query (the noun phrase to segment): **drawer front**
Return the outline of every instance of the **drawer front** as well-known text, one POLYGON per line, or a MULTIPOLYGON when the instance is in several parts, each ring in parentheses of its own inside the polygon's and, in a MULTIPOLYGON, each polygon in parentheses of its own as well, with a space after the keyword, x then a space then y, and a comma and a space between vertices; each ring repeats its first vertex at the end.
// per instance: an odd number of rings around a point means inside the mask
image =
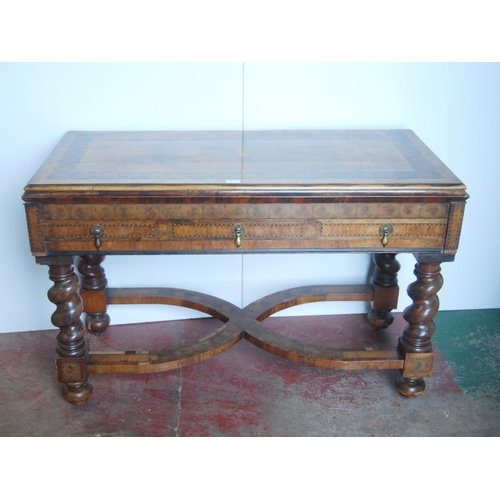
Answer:
POLYGON ((414 220, 408 219, 399 219, 388 221, 384 219, 376 220, 346 220, 327 220, 321 221, 321 237, 330 241, 332 248, 365 248, 394 250, 407 249, 443 249, 447 228, 447 219, 414 220), (387 240, 383 242, 384 228, 387 232, 387 240))
POLYGON ((206 240, 210 241, 235 239, 238 227, 241 234, 241 238, 246 241, 257 240, 303 240, 307 224, 301 221, 293 222, 289 222, 285 220, 267 221, 255 222, 251 220, 235 220, 222 223, 214 221, 202 221, 198 222, 174 221, 171 222, 171 234, 172 240, 183 241, 187 241, 206 240))
POLYGON ((291 203, 261 204, 222 204, 153 204, 131 205, 26 205, 32 252, 36 255, 60 252, 83 253, 96 252, 96 244, 101 251, 111 253, 149 252, 154 253, 185 252, 244 252, 276 250, 391 251, 446 251, 446 240, 456 241, 448 235, 450 203, 407 203, 332 203, 326 204, 308 203, 295 205, 291 203))

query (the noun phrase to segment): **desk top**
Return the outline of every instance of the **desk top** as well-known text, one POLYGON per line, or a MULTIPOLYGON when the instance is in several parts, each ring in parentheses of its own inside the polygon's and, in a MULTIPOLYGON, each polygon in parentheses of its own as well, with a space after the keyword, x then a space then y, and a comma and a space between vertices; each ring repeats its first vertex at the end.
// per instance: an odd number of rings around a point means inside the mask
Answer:
POLYGON ((68 132, 26 187, 26 192, 92 190, 144 191, 151 189, 158 191, 177 189, 194 189, 236 191, 249 188, 254 191, 283 188, 318 189, 361 190, 382 189, 419 191, 432 187, 441 191, 463 191, 466 187, 432 152, 411 130, 308 130, 304 131, 244 131, 98 132, 68 132))

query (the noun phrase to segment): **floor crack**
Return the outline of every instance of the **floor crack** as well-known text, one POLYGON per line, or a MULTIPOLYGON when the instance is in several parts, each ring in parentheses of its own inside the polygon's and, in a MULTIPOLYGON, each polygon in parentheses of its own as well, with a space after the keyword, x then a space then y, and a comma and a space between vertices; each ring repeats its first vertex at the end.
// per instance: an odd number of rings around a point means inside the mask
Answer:
POLYGON ((179 438, 179 431, 181 416, 182 391, 182 382, 183 368, 180 368, 180 375, 178 393, 178 413, 177 424, 175 428, 173 429, 175 432, 175 436, 179 438))

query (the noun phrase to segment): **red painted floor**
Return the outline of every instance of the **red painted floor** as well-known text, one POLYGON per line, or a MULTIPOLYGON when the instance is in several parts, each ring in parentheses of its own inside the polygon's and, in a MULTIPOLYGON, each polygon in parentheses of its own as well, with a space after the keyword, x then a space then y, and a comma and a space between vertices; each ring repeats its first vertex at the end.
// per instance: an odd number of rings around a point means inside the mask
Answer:
MULTIPOLYGON (((227 351, 203 363, 164 373, 144 375, 91 375, 94 392, 85 405, 74 407, 62 399, 54 368, 55 331, 41 331, 0 335, 0 353, 2 361, 0 388, 0 435, 5 436, 367 436, 498 435, 498 426, 486 418, 486 409, 476 406, 462 392, 440 353, 436 351, 433 375, 428 379, 426 392, 419 398, 405 399, 394 388, 395 371, 343 371, 320 369, 290 362, 265 352, 243 340, 227 351)), ((265 322, 274 329, 307 342, 335 347, 375 345, 395 346, 405 323, 400 314, 389 329, 382 332, 373 330, 363 315, 273 318, 265 322)), ((220 323, 212 318, 130 326, 113 326, 99 338, 90 337, 91 350, 138 349, 164 348, 206 336, 220 323)))

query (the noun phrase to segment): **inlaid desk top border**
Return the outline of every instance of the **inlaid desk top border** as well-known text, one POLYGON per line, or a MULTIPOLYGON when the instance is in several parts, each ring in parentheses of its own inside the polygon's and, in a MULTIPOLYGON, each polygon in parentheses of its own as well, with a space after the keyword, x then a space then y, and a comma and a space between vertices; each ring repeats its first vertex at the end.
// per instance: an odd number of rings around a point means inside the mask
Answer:
POLYGON ((273 191, 376 191, 397 190, 424 191, 429 189, 452 190, 464 190, 465 186, 411 130, 317 130, 313 131, 244 131, 166 132, 68 132, 26 187, 27 191, 144 191, 210 191, 238 193, 246 191, 266 192, 273 191))

